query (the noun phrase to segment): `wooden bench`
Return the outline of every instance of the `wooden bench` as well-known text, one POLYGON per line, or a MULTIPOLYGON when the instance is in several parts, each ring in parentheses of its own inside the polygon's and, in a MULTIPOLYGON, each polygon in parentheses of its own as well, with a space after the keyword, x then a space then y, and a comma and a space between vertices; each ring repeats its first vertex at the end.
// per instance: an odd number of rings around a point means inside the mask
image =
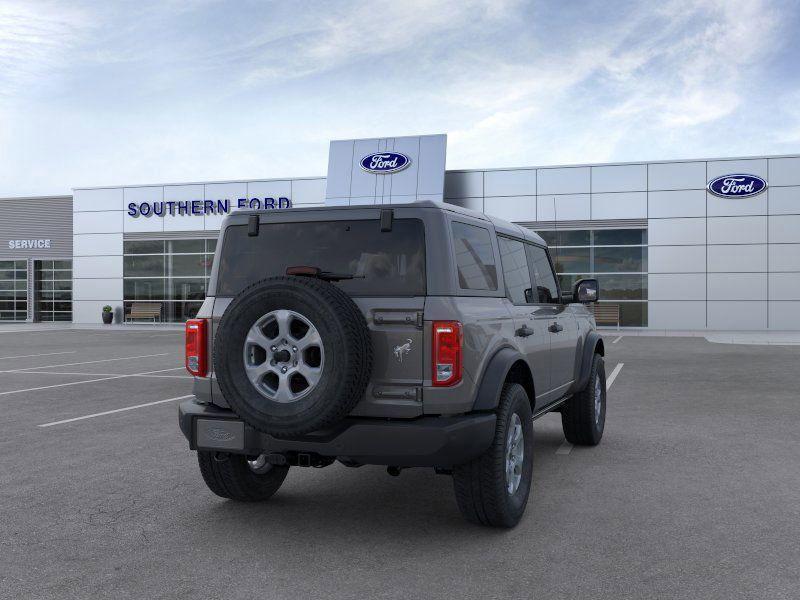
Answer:
POLYGON ((602 323, 607 324, 616 324, 618 330, 620 327, 620 307, 618 304, 600 303, 593 303, 592 308, 595 319, 598 325, 602 323))
POLYGON ((154 322, 161 320, 161 315, 162 303, 133 303, 130 308, 126 316, 125 322, 137 319, 149 319, 154 322))

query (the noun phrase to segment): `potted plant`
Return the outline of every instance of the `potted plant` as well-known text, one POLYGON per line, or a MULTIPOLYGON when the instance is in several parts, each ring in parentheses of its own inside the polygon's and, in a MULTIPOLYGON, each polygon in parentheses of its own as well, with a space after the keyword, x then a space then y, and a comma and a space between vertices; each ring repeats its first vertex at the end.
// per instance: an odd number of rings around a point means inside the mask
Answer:
POLYGON ((111 324, 113 321, 113 308, 109 305, 105 305, 102 310, 102 320, 104 324, 111 324))

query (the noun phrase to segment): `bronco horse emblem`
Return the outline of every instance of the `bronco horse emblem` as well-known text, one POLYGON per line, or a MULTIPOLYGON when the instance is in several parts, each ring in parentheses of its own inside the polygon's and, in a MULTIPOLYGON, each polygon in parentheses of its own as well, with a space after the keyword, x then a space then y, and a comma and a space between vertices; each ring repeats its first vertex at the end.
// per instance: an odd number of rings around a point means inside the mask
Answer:
POLYGON ((393 352, 398 361, 402 363, 404 356, 410 353, 412 344, 412 339, 407 338, 406 343, 394 347, 393 352))

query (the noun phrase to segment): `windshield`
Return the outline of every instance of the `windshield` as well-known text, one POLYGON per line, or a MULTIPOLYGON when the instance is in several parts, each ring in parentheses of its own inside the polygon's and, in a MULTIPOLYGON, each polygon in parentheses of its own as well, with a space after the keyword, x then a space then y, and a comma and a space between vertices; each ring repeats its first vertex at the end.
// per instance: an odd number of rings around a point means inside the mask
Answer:
POLYGON ((379 220, 357 220, 261 224, 258 236, 248 237, 246 225, 228 227, 225 232, 217 279, 217 295, 235 295, 249 285, 266 277, 285 274, 287 267, 298 266, 310 266, 338 274, 351 274, 357 278, 339 281, 334 283, 352 296, 416 296, 425 294, 425 254, 424 225, 419 219, 395 219, 391 231, 381 232, 379 220))

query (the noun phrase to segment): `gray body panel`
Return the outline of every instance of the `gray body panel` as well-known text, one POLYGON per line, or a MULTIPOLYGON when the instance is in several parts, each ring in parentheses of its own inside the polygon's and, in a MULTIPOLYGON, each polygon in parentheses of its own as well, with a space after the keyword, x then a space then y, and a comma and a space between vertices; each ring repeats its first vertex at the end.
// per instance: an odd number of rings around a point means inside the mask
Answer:
MULTIPOLYGON (((581 304, 513 304, 507 296, 497 238, 498 234, 546 248, 542 239, 533 232, 516 225, 459 207, 426 201, 405 205, 294 209, 279 211, 242 211, 226 217, 222 227, 210 278, 208 295, 198 314, 199 318, 210 318, 209 352, 212 357, 214 332, 233 298, 216 295, 219 262, 226 230, 229 226, 246 224, 251 215, 258 215, 260 223, 320 221, 362 219, 379 220, 382 210, 392 210, 395 219, 414 218, 422 220, 425 228, 426 295, 422 297, 353 297, 365 318, 371 334, 374 354, 372 378, 363 398, 351 413, 353 417, 413 419, 426 415, 456 415, 472 412, 489 365, 502 349, 505 362, 512 356, 529 370, 535 391, 531 400, 535 412, 541 410, 574 392, 584 366, 583 351, 586 336, 596 328, 591 314, 581 304), (480 226, 490 231, 498 279, 497 290, 468 290, 460 289, 451 226, 453 222, 480 226), (436 320, 460 321, 463 329, 463 380, 451 387, 434 387, 431 382, 432 324, 436 320), (523 325, 534 332, 528 335, 517 335, 523 325)), ((207 379, 196 378, 194 391, 199 401, 227 408, 228 404, 219 392, 212 372, 207 379)))

